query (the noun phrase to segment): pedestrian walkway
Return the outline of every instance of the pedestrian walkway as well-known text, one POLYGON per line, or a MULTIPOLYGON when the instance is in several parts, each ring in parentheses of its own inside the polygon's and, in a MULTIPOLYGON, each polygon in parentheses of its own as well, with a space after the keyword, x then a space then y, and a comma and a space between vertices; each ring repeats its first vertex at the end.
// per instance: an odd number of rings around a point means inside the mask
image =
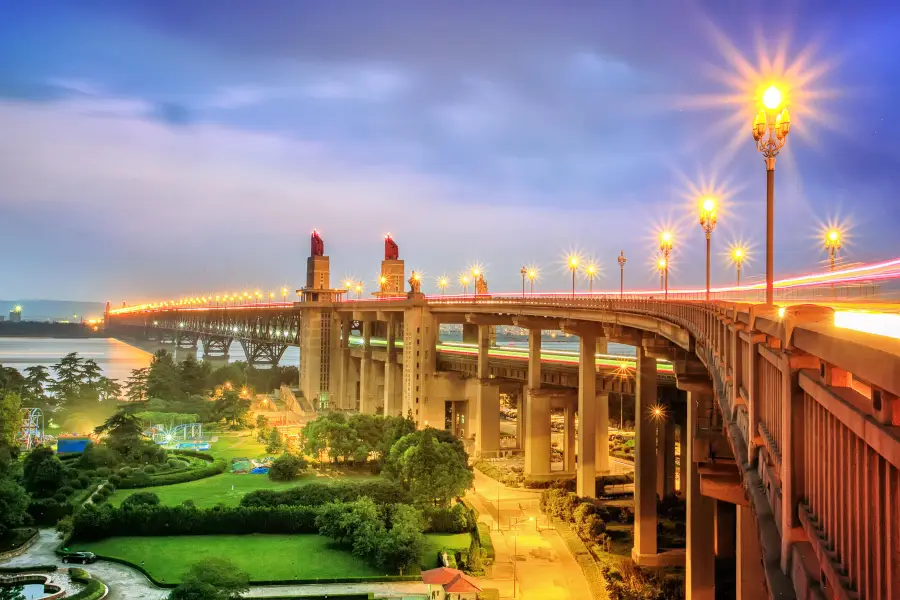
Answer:
POLYGON ((495 559, 491 577, 482 580, 484 588, 498 588, 502 599, 533 600, 585 600, 591 598, 590 589, 579 566, 555 530, 549 527, 546 519, 539 511, 539 491, 509 488, 475 470, 475 488, 465 496, 479 512, 479 519, 490 526, 492 543, 495 551, 495 559))

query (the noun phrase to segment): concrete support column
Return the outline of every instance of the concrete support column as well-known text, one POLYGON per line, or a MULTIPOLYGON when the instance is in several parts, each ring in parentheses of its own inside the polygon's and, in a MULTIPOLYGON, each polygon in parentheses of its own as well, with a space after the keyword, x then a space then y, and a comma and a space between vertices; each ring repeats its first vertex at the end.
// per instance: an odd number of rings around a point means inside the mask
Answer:
POLYGON ((715 506, 715 553, 717 557, 735 557, 736 513, 736 505, 719 500, 714 500, 715 506))
POLYGON ((528 351, 528 374, 527 385, 530 390, 536 390, 541 388, 541 329, 530 329, 528 341, 529 342, 528 351))
POLYGON ((517 448, 521 450, 525 448, 525 431, 526 407, 527 386, 523 386, 518 395, 517 403, 516 424, 516 432, 517 448))
POLYGON ((389 316, 386 326, 386 359, 384 367, 384 399, 383 403, 385 416, 399 416, 402 412, 402 394, 399 386, 400 368, 397 361, 396 338, 396 323, 393 316, 389 316))
POLYGON ((476 376, 480 379, 489 379, 489 360, 490 338, 490 326, 486 325, 478 325, 478 333, 477 338, 478 342, 478 352, 476 376))
POLYGON ((736 600, 753 600, 766 597, 765 575, 756 524, 752 511, 749 507, 736 506, 736 600))
POLYGON ((363 355, 360 368, 360 413, 365 414, 375 414, 375 375, 373 367, 371 344, 371 340, 373 324, 371 321, 364 321, 362 325, 363 349, 363 355))
POLYGON ((657 420, 657 494, 661 499, 674 495, 675 491, 675 418, 671 407, 667 407, 662 417, 657 420))
POLYGON ((525 424, 526 432, 524 473, 526 477, 550 475, 550 395, 538 389, 527 389, 526 407, 527 413, 525 424))
POLYGON ((576 465, 575 461, 576 439, 575 422, 576 406, 570 404, 565 407, 564 412, 564 442, 563 446, 564 466, 564 472, 569 473, 574 472, 576 465))
MULTIPOLYGON (((595 456, 596 462, 596 469, 599 474, 610 472, 609 450, 609 393, 601 393, 596 395, 596 452, 595 456)), ((599 354, 608 354, 608 338, 599 336, 596 340, 595 351, 599 354)))
POLYGON ((486 457, 496 457, 500 448, 500 422, 499 418, 500 410, 499 385, 487 380, 480 380, 477 385, 475 406, 476 404, 477 417, 474 422, 475 428, 475 445, 476 455, 486 457))
POLYGON ((596 441, 596 368, 595 360, 596 338, 595 334, 583 331, 580 338, 578 411, 580 427, 578 433, 577 448, 576 492, 579 496, 588 497, 596 497, 596 468, 595 463, 596 441))
POLYGON ((648 356, 643 346, 637 346, 636 374, 635 459, 635 517, 633 559, 640 564, 642 557, 657 554, 657 477, 656 424, 652 410, 657 402, 657 383, 656 360, 648 356))
POLYGON ((350 320, 343 317, 340 321, 340 353, 339 380, 337 389, 338 395, 337 397, 336 408, 343 410, 355 408, 355 404, 352 400, 350 384, 351 374, 351 355, 349 343, 350 331, 350 320))
POLYGON ((711 404, 710 395, 697 392, 688 392, 687 413, 687 483, 685 487, 687 495, 687 509, 686 578, 685 582, 686 600, 715 600, 715 550, 714 503, 712 499, 702 496, 700 489, 700 477, 697 463, 694 462, 693 449, 693 440, 701 407, 711 404))

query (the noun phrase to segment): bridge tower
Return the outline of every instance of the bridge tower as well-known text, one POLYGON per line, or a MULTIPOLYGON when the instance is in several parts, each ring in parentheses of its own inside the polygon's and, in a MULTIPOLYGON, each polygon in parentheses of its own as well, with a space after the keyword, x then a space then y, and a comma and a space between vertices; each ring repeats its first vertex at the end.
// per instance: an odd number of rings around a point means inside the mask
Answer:
POLYGON ((315 229, 311 236, 311 251, 307 261, 307 275, 306 286, 298 291, 303 304, 300 327, 300 392, 317 407, 328 407, 333 392, 337 397, 340 366, 338 360, 332 360, 332 355, 339 356, 341 333, 340 321, 332 307, 333 302, 339 301, 347 290, 330 288, 330 259, 324 253, 324 241, 315 229))
POLYGON ((405 268, 404 261, 399 258, 399 248, 389 233, 385 237, 384 259, 381 264, 380 281, 380 290, 372 294, 376 297, 407 297, 404 291, 405 275, 405 268))

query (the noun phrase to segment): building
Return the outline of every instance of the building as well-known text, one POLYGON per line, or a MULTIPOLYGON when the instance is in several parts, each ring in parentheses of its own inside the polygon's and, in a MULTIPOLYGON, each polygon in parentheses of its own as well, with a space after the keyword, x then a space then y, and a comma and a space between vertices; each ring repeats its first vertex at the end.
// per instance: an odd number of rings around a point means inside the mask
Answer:
POLYGON ((20 305, 16 305, 16 306, 9 310, 9 321, 15 323, 21 322, 22 318, 22 308, 20 305))

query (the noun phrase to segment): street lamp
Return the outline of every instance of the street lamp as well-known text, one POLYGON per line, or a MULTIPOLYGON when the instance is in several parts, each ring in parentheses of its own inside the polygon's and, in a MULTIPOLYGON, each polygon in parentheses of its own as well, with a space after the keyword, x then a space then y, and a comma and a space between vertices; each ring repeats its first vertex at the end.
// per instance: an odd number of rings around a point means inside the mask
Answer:
POLYGON ((757 114, 752 126, 752 134, 758 150, 763 156, 766 165, 767 177, 766 266, 766 303, 772 306, 774 297, 774 172, 777 153, 784 147, 791 123, 787 108, 777 112, 782 103, 782 92, 773 84, 763 92, 762 101, 764 108, 757 114))
POLYGON ((836 229, 831 229, 825 234, 824 247, 829 252, 830 262, 830 271, 833 272, 835 268, 835 258, 837 251, 841 249, 841 233, 836 229))
POLYGON ((442 297, 445 293, 445 288, 446 288, 448 284, 448 278, 441 276, 438 281, 438 285, 441 290, 442 297))
POLYGON ((385 292, 387 284, 387 280, 388 281, 386 276, 382 274, 379 278, 380 288, 381 292, 385 292))
POLYGON ((471 273, 472 273, 473 289, 473 296, 477 298, 477 284, 478 278, 481 273, 480 269, 476 266, 477 267, 473 267, 471 273))
POLYGON ((283 301, 284 302, 286 302, 286 298, 287 294, 288 291, 286 287, 283 287, 281 290, 283 301))
POLYGON ((623 297, 624 279, 624 267, 627 261, 623 250, 622 250, 617 260, 620 267, 620 299, 624 298, 623 297))
POLYGON ((466 296, 467 294, 467 290, 469 282, 469 280, 468 276, 464 275, 463 274, 460 278, 460 282, 464 289, 464 294, 462 295, 466 296))
POLYGON ((530 281, 530 294, 533 295, 534 293, 534 282, 537 276, 537 270, 534 268, 529 268, 527 274, 527 276, 530 281))
POLYGON ((700 211, 700 224, 706 236, 706 300, 708 301, 710 297, 710 262, 711 234, 715 228, 717 220, 716 202, 711 198, 706 198, 702 203, 700 211))
POLYGON ((660 289, 663 290, 664 288, 664 274, 666 270, 666 266, 667 262, 665 258, 660 258, 657 263, 657 267, 660 274, 660 289))
POLYGON ((520 271, 520 272, 522 276, 522 293, 523 299, 525 296, 525 281, 526 277, 528 274, 528 269, 524 266, 523 265, 520 271))
POLYGON ((745 256, 745 252, 743 248, 737 247, 732 250, 732 260, 736 267, 737 277, 737 281, 736 286, 740 288, 740 277, 742 264, 744 260, 745 256))
POLYGON ((578 265, 579 262, 578 257, 573 255, 569 257, 568 265, 572 273, 572 296, 574 299, 575 293, 575 278, 578 265))
POLYGON ((593 278, 597 275, 598 269, 595 264, 591 263, 586 266, 585 271, 589 279, 589 293, 592 294, 593 288, 593 278))
POLYGON ((673 237, 670 231, 665 231, 661 234, 660 243, 660 249, 663 254, 663 258, 660 262, 664 272, 664 296, 667 300, 668 290, 669 256, 673 246, 673 237))
POLYGON ((357 299, 361 299, 362 285, 361 283, 357 283, 355 287, 355 289, 357 293, 357 299))

